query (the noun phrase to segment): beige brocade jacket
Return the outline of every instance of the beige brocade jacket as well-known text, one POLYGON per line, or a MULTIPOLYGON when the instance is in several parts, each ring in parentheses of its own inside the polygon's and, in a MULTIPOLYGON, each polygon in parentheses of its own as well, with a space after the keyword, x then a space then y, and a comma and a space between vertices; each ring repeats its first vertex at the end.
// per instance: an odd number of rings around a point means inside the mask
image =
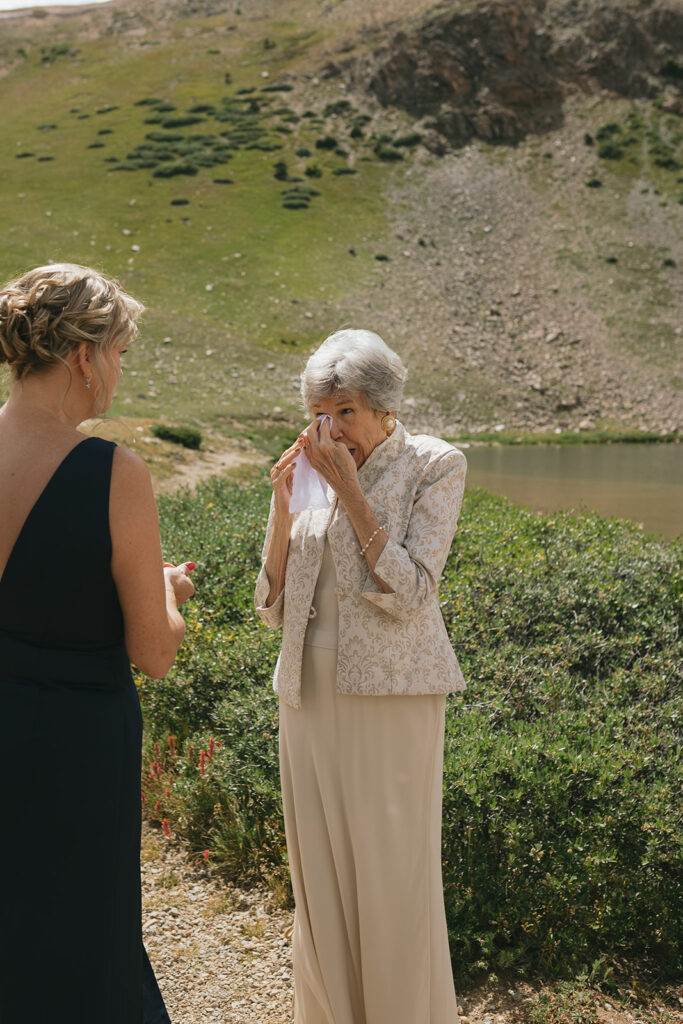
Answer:
MULTIPOLYGON (((297 513, 292 526, 284 588, 272 606, 264 606, 271 586, 263 566, 255 588, 255 609, 264 622, 274 628, 283 627, 283 641, 272 684, 281 699, 296 709, 301 706, 301 669, 304 640, 327 534, 336 570, 339 613, 337 688, 339 693, 376 695, 445 693, 465 689, 465 683, 445 627, 439 604, 438 583, 453 539, 464 493, 466 459, 458 449, 433 436, 408 434, 400 422, 391 437, 375 448, 357 472, 363 493, 390 538, 376 563, 375 574, 391 587, 392 593, 382 594, 373 579, 345 510, 330 490, 331 508, 297 513)), ((272 506, 264 546, 264 563, 272 529, 272 506)))

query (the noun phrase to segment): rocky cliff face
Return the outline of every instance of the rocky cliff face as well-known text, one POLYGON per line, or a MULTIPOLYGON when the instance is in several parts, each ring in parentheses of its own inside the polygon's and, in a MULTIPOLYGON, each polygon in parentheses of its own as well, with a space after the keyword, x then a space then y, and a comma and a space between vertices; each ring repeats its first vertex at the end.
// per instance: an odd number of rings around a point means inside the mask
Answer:
POLYGON ((462 10, 462 4, 446 3, 434 8, 412 27, 397 29, 387 42, 373 51, 371 58, 352 62, 347 70, 354 83, 374 94, 383 105, 401 107, 422 121, 423 129, 432 130, 431 147, 438 151, 444 140, 455 146, 465 145, 474 136, 492 142, 515 143, 531 132, 541 132, 560 126, 564 99, 570 89, 590 91, 606 89, 629 97, 653 97, 668 88, 673 110, 681 111, 680 89, 683 84, 683 4, 675 0, 500 0, 462 10))

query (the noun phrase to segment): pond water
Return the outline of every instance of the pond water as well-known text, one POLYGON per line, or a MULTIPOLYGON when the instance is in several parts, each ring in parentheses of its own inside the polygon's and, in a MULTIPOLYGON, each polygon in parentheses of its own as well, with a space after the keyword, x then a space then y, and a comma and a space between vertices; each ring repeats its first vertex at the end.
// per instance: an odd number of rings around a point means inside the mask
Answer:
POLYGON ((560 509, 587 507, 608 517, 615 516, 632 519, 642 525, 645 532, 660 534, 669 539, 683 535, 683 444, 593 444, 570 446, 489 446, 463 448, 468 461, 468 485, 482 486, 536 510, 550 512, 560 509))

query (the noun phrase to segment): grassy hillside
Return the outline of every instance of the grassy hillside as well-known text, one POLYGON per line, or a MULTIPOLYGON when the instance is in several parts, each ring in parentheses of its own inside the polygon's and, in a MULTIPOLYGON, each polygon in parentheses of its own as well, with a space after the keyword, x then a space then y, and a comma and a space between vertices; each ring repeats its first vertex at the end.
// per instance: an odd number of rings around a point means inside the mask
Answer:
POLYGON ((679 117, 650 102, 576 96, 567 106, 564 124, 552 137, 529 138, 513 149, 477 143, 439 158, 419 143, 425 134, 404 111, 383 107, 340 75, 338 67, 387 40, 403 17, 413 25, 431 4, 273 3, 154 4, 118 0, 108 9, 80 16, 0 19, 0 100, 4 125, 0 140, 0 278, 53 258, 92 263, 117 277, 149 307, 140 341, 131 351, 114 415, 190 421, 258 441, 284 438, 301 419, 295 381, 307 351, 333 329, 350 324, 374 327, 399 349, 411 369, 406 422, 453 434, 503 425, 516 430, 595 428, 678 431, 683 410, 680 332, 681 184, 683 149, 679 117), (612 123, 616 130, 601 140, 599 131, 612 123), (585 132, 593 133, 599 145, 586 146, 585 132))

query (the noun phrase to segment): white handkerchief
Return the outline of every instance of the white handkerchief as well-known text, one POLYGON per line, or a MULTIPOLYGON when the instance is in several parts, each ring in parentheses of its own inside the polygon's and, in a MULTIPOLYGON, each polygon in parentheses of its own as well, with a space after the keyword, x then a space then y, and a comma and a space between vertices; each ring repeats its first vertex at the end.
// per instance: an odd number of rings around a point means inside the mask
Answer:
MULTIPOLYGON (((303 449, 293 464, 294 473, 292 493, 289 506, 289 512, 294 513, 306 510, 322 509, 330 507, 330 502, 327 496, 328 484, 319 472, 312 467, 303 449)), ((320 416, 318 428, 326 418, 332 423, 330 416, 320 416)))

